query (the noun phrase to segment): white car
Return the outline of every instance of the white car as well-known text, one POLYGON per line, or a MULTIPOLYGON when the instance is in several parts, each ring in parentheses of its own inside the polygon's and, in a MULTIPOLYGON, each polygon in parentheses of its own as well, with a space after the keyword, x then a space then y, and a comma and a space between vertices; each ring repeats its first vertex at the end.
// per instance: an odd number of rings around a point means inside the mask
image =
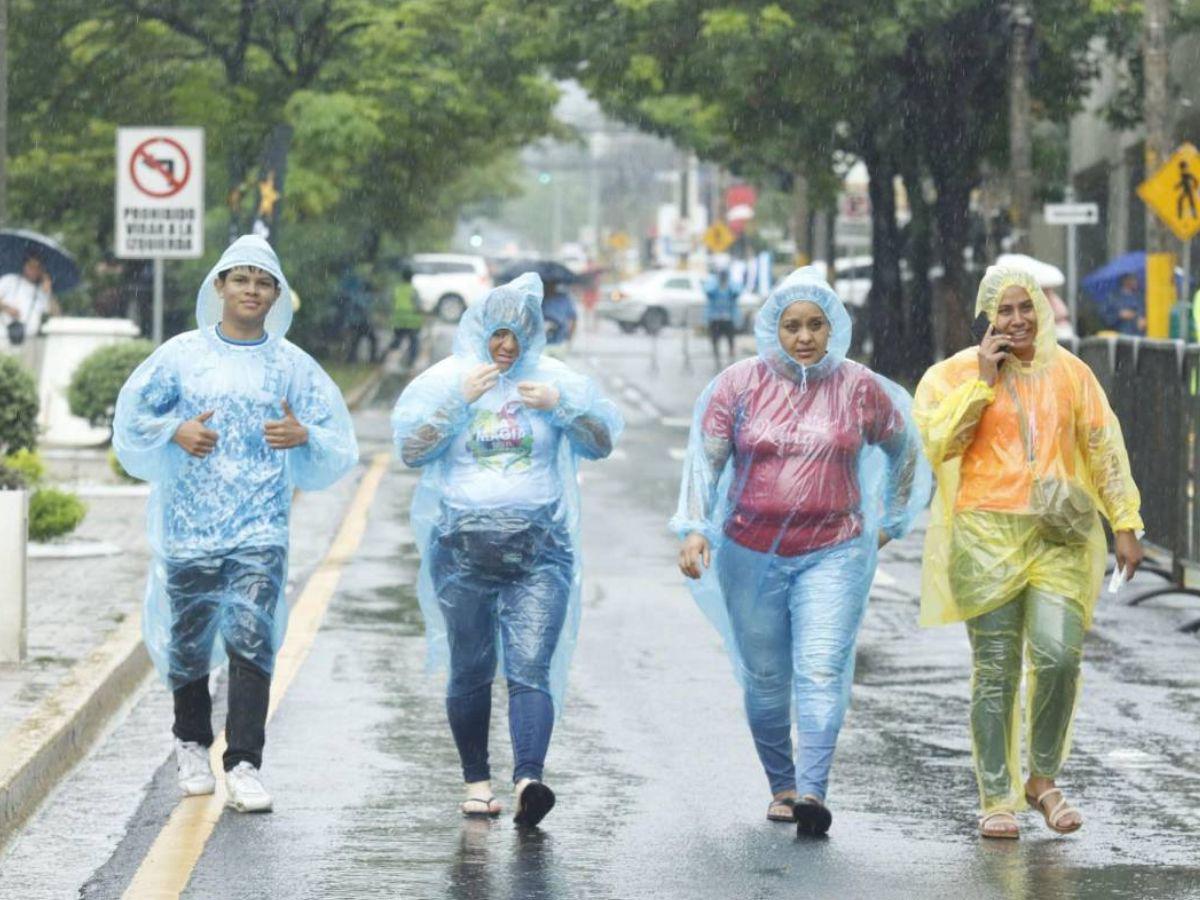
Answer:
POLYGON ((492 278, 483 256, 427 253, 412 256, 413 286, 422 312, 435 314, 444 321, 456 323, 467 307, 492 287, 492 278))
POLYGON ((843 302, 848 306, 860 308, 865 306, 872 283, 872 256, 856 256, 837 258, 834 262, 834 273, 833 288, 843 302))
MULTIPOLYGON (((674 326, 702 324, 707 300, 704 285, 710 276, 705 273, 674 270, 649 270, 617 285, 604 294, 596 309, 601 316, 616 321, 623 331, 631 333, 642 327, 650 334, 655 334, 668 325, 674 326)), ((743 317, 743 326, 748 327, 762 302, 758 295, 747 291, 738 296, 738 305, 743 317)))

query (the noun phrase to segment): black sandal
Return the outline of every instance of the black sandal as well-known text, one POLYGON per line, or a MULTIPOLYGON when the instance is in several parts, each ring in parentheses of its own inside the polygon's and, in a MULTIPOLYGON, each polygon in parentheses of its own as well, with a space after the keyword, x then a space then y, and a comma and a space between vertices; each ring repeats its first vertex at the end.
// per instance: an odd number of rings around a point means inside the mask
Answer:
POLYGON ((468 798, 460 803, 460 810, 464 818, 482 819, 497 818, 501 813, 502 809, 492 809, 492 804, 495 803, 495 796, 486 799, 480 798, 468 798), (469 811, 463 807, 470 803, 483 803, 486 807, 486 811, 469 811))
POLYGON ((532 827, 538 825, 552 809, 556 802, 555 794, 550 788, 538 781, 531 781, 519 795, 518 808, 513 820, 518 826, 532 827))
POLYGON ((773 799, 768 806, 767 819, 774 822, 795 822, 794 810, 797 803, 797 799, 792 797, 786 797, 779 799, 773 799), (782 806, 787 807, 788 812, 785 817, 777 814, 772 814, 771 809, 777 806, 782 806))
POLYGON ((797 827, 797 837, 821 837, 827 833, 832 823, 832 814, 822 801, 811 795, 805 795, 793 808, 794 817, 797 827))

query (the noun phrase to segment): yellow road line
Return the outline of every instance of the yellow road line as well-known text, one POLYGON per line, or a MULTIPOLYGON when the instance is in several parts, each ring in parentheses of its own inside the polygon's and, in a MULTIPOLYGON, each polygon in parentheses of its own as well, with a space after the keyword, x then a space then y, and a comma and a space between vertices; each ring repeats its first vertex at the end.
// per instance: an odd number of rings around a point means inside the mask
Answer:
MULTIPOLYGON (((389 454, 377 454, 363 479, 328 553, 306 584, 291 612, 287 637, 277 656, 272 680, 269 716, 273 715, 308 654, 339 582, 342 571, 357 550, 366 528, 368 512, 389 462, 389 454)), ((178 897, 186 887, 206 844, 222 813, 226 797, 223 779, 218 778, 216 794, 182 799, 160 832, 135 874, 124 896, 136 900, 155 900, 178 897)), ((221 772, 226 739, 223 731, 212 745, 210 756, 214 771, 221 772)))

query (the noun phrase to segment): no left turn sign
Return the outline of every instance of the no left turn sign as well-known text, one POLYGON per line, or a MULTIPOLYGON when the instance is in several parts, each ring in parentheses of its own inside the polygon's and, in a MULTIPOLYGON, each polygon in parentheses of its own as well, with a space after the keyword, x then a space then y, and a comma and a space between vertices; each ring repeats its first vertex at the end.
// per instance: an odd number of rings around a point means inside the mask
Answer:
POLYGON ((179 193, 186 186, 191 175, 191 160, 184 146, 170 137, 161 136, 142 141, 134 150, 129 160, 130 176, 134 184, 142 193, 155 198, 167 198, 179 193))
POLYGON ((119 128, 117 136, 116 169, 115 248, 118 258, 195 258, 203 255, 204 219, 204 137, 201 128, 157 126, 119 128))

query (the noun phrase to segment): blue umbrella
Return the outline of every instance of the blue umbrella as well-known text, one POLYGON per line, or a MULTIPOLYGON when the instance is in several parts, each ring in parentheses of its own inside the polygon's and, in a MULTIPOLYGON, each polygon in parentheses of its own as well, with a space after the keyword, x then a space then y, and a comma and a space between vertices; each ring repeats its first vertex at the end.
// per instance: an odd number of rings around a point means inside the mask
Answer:
POLYGON ((67 292, 76 286, 80 280, 79 268, 73 256, 57 242, 44 235, 24 229, 0 229, 0 274, 21 272, 27 252, 32 251, 40 257, 52 281, 53 289, 56 294, 67 292))
POLYGON ((1138 278, 1139 289, 1144 289, 1145 277, 1145 261, 1146 255, 1144 251, 1135 251, 1119 256, 1085 276, 1080 282, 1083 289, 1096 304, 1102 304, 1117 288, 1124 277, 1131 274, 1138 278))
POLYGON ((496 284, 504 283, 512 280, 525 272, 532 271, 539 275, 544 282, 554 282, 560 284, 574 284, 583 280, 568 268, 559 262, 548 260, 522 260, 507 265, 496 277, 496 284))

